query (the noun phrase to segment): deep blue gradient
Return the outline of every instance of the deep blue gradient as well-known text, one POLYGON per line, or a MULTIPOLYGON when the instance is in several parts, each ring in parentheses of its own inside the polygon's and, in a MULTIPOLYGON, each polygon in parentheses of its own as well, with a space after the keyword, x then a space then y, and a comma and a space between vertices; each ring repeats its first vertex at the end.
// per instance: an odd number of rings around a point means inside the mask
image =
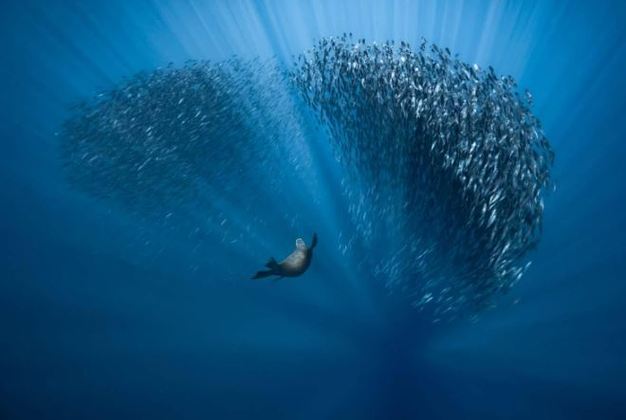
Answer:
POLYGON ((29 0, 4 2, 0 16, 0 107, 0 204, 0 418, 565 418, 626 418, 626 175, 625 171, 626 101, 626 8, 622 1, 290 1, 154 1, 99 0, 58 2, 29 0), (392 295, 340 251, 339 233, 351 230, 340 186, 340 169, 321 135, 299 145, 301 158, 310 163, 291 179, 293 194, 258 203, 258 217, 267 223, 257 226, 240 204, 214 198, 234 232, 248 227, 250 237, 207 238, 198 253, 197 238, 138 220, 106 200, 94 200, 70 188, 63 178, 56 133, 74 103, 113 87, 136 72, 191 59, 224 60, 232 55, 274 57, 286 64, 321 37, 347 32, 372 41, 405 40, 417 45, 421 36, 458 54, 463 61, 493 66, 499 74, 510 74, 535 95, 535 109, 557 154, 554 172, 557 191, 547 198, 543 238, 528 274, 497 308, 485 313, 478 322, 435 325, 411 308, 405 296, 392 295), (289 253, 296 235, 308 238, 315 229, 321 238, 312 268, 301 278, 273 283, 246 280, 269 255, 289 253))

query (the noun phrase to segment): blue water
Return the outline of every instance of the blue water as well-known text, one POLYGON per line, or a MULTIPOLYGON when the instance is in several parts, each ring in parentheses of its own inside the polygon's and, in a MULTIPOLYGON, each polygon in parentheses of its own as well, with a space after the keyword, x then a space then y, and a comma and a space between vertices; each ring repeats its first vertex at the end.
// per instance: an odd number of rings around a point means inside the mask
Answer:
MULTIPOLYGON (((31 0, 4 2, 0 16, 1 73, 0 258, 0 418, 547 418, 626 418, 626 340, 626 186, 624 182, 626 79, 626 9, 622 2, 324 1, 113 1, 51 2, 31 0), (416 45, 421 37, 459 54, 460 59, 511 75, 534 94, 534 109, 557 155, 552 174, 558 189, 546 198, 544 229, 539 247, 530 256, 534 263, 519 284, 477 320, 435 324, 400 293, 391 293, 365 267, 362 253, 342 253, 342 239, 353 229, 346 209, 350 204, 340 186, 341 170, 322 134, 310 135, 291 150, 306 164, 292 176, 281 174, 281 193, 249 206, 244 193, 268 186, 240 185, 241 194, 220 195, 217 185, 209 208, 198 204, 179 227, 131 214, 111 200, 93 198, 69 186, 63 171, 58 134, 74 103, 115 87, 134 74, 190 59, 275 58, 285 65, 320 38, 345 32, 373 41, 406 40, 416 45), (303 277, 276 282, 249 282, 248 278, 271 255, 284 256, 299 235, 308 239, 314 230, 321 236, 313 264, 303 277), (223 236, 199 237, 186 228, 208 218, 224 221, 223 236)), ((259 172, 259 181, 279 175, 259 172)))

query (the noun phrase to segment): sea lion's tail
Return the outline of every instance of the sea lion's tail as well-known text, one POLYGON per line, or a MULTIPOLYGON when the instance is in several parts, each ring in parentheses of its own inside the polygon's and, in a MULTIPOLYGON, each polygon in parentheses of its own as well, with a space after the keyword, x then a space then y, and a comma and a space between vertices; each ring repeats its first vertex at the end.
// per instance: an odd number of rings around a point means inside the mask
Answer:
POLYGON ((270 258, 266 264, 266 267, 270 268, 269 269, 269 270, 262 271, 258 271, 252 278, 253 279, 259 279, 267 277, 273 275, 278 275, 277 271, 279 267, 279 265, 278 264, 274 258, 270 258))

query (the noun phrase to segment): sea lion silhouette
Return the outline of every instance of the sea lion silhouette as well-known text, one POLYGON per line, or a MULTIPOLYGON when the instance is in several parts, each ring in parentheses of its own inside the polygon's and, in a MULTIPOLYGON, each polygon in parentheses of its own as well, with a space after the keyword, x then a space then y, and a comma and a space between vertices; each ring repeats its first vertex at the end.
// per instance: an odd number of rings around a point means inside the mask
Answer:
POLYGON ((285 277, 296 277, 304 273, 308 268, 312 260, 313 250, 317 244, 317 236, 314 232, 310 247, 307 246, 302 238, 298 238, 296 241, 296 249, 279 264, 272 256, 266 264, 269 270, 259 271, 251 278, 253 279, 259 279, 274 275, 280 278, 285 277))

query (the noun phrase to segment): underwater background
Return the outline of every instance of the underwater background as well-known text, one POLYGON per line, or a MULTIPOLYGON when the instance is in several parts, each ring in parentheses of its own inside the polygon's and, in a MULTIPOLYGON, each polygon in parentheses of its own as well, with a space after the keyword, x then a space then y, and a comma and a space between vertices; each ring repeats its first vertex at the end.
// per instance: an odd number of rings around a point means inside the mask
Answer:
MULTIPOLYGON (((0 260, 0 418, 607 418, 626 418, 626 188, 624 168, 626 121, 622 114, 626 103, 626 5, 619 1, 262 1, 8 1, 4 1, 0 15, 1 71, 0 260), (412 297, 387 285, 368 263, 403 241, 360 244, 346 178, 323 129, 307 122, 300 128, 301 109, 278 94, 264 99, 274 111, 271 125, 257 115, 232 131, 271 135, 284 123, 298 135, 272 137, 284 159, 209 161, 202 164, 207 171, 231 161, 237 167, 203 190, 201 200, 190 200, 181 212, 152 212, 153 204, 131 209, 109 192, 86 194, 66 174, 67 157, 62 146, 63 125, 76 111, 72 106, 122 85, 137 74, 169 66, 180 68, 189 60, 272 59, 286 68, 321 38, 345 33, 370 41, 406 41, 416 48, 423 38, 458 55, 460 60, 512 76, 534 96, 532 109, 557 156, 551 172, 556 191, 546 194, 543 230, 538 247, 527 255, 533 263, 517 285, 476 316, 435 323, 432 314, 414 307, 412 297), (309 241, 313 231, 320 236, 313 263, 301 278, 259 282, 248 280, 270 255, 281 258, 291 252, 296 237, 309 241)), ((157 202, 166 208, 180 197, 161 191, 157 202)), ((133 203, 136 191, 116 183, 110 191, 129 193, 133 203)))

